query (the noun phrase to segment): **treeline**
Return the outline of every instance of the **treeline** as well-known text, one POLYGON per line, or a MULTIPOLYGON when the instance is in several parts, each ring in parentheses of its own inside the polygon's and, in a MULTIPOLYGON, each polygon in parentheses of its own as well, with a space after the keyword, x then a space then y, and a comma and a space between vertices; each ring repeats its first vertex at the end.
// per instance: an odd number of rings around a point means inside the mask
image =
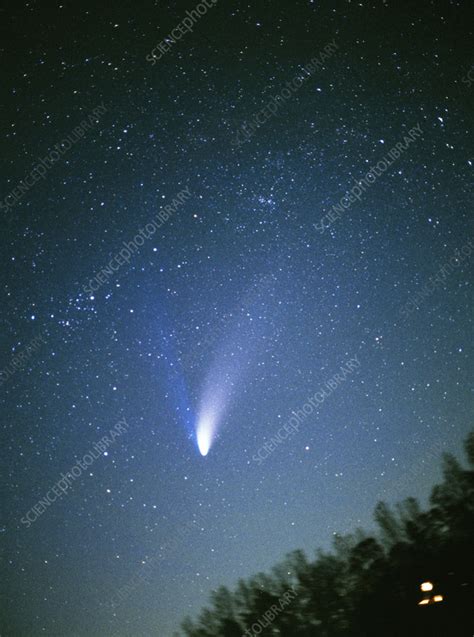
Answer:
POLYGON ((374 536, 359 530, 347 536, 336 536, 332 551, 328 553, 318 551, 314 560, 309 560, 301 550, 293 552, 269 574, 259 574, 247 581, 240 580, 234 593, 222 586, 211 595, 211 608, 205 608, 195 622, 187 618, 182 625, 183 634, 189 637, 281 636, 286 637, 389 637, 409 636, 470 637, 474 634, 474 430, 464 443, 469 467, 465 469, 452 455, 443 454, 443 482, 432 489, 429 509, 423 511, 415 498, 409 498, 392 509, 382 502, 377 505, 374 514, 379 532, 374 536))

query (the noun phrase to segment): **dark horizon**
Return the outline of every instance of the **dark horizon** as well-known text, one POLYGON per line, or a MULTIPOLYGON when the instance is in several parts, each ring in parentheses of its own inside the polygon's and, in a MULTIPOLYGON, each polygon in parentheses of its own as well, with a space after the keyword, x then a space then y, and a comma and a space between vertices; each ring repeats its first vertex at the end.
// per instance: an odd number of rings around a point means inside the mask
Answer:
POLYGON ((381 501, 374 509, 375 533, 358 528, 345 535, 334 535, 331 551, 317 550, 313 559, 300 550, 293 551, 266 573, 257 573, 245 580, 241 579, 232 591, 222 585, 212 593, 207 604, 196 619, 186 618, 182 625, 185 637, 254 637, 258 635, 283 635, 287 637, 353 637, 357 635, 365 637, 402 637, 406 634, 430 637, 468 637, 474 629, 472 606, 474 598, 474 435, 474 429, 465 440, 465 462, 461 463, 451 454, 443 454, 443 481, 432 488, 429 508, 423 509, 415 498, 408 498, 392 507, 381 501))

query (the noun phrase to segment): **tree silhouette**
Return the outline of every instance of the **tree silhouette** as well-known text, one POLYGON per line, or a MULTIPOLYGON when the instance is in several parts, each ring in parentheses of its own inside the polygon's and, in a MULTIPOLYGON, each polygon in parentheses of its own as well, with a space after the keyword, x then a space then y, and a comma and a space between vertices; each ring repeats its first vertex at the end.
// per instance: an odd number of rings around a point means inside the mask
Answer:
POLYGON ((408 498, 392 509, 381 501, 375 506, 374 517, 379 530, 377 538, 358 529, 351 535, 335 536, 331 553, 317 551, 315 560, 308 560, 303 551, 293 551, 267 575, 261 573, 246 581, 240 579, 234 593, 222 586, 211 595, 211 608, 204 609, 195 622, 186 619, 181 628, 187 637, 238 637, 244 635, 299 637, 407 637, 411 635, 437 637, 472 637, 474 630, 474 430, 465 441, 465 450, 469 466, 467 470, 451 455, 443 454, 443 480, 433 488, 428 509, 423 511, 415 498, 408 498), (421 582, 431 581, 434 589, 427 593, 420 590, 421 582), (419 604, 425 596, 430 603, 419 604))

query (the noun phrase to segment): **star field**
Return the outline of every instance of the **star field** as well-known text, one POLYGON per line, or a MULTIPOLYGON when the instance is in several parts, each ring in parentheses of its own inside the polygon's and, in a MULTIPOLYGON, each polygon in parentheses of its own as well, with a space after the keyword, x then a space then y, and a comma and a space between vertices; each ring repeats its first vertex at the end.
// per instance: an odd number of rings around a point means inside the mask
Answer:
POLYGON ((329 546, 334 534, 372 525, 372 511, 378 499, 394 502, 412 494, 424 501, 439 472, 438 456, 446 450, 458 453, 472 423, 472 185, 474 157, 471 143, 474 90, 466 81, 473 61, 468 4, 457 0, 400 5, 391 0, 236 3, 219 0, 153 66, 145 58, 196 6, 190 2, 120 2, 103 8, 91 3, 27 3, 3 12, 0 50, 3 56, 0 203, 2 229, 0 398, 4 511, 1 522, 4 606, 0 634, 10 636, 171 637, 186 614, 195 615, 217 587, 269 568, 291 550, 329 546), (128 426, 29 527, 21 521, 25 514, 124 417, 128 426), (260 465, 252 457, 353 356, 361 362, 260 465), (320 233, 314 226, 418 124, 422 131, 362 195, 320 233), (208 455, 202 458, 196 443, 196 424, 203 397, 230 393, 208 455), (235 144, 236 135, 314 59, 322 61, 245 143, 235 144), (83 133, 21 197, 10 194, 84 120, 83 133), (135 238, 162 211, 168 217, 141 242, 135 238), (110 263, 115 264, 96 291, 85 288, 110 263), (133 240, 137 245, 121 265, 116 257, 133 240), (338 48, 324 60, 318 55, 333 39, 338 48), (87 118, 102 103, 106 111, 87 118))

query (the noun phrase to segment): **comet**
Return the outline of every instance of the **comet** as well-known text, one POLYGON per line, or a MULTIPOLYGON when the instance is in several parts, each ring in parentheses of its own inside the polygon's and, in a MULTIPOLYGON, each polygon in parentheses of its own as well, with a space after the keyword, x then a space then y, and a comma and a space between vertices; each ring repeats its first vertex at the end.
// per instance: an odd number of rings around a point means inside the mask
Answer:
POLYGON ((235 310, 230 313, 231 318, 223 328, 221 341, 216 348, 214 357, 204 378, 197 412, 196 427, 196 439, 199 452, 203 457, 207 456, 223 426, 241 387, 252 368, 256 358, 260 355, 262 347, 265 343, 264 333, 273 327, 263 318, 266 313, 261 310, 262 300, 271 298, 270 289, 273 285, 273 277, 268 277, 259 280, 250 287, 235 310))
POLYGON ((202 456, 207 455, 215 439, 224 417, 231 403, 240 373, 238 369, 238 361, 234 361, 233 365, 229 366, 225 364, 225 359, 221 358, 217 360, 208 374, 199 407, 196 429, 196 437, 199 450, 202 456))

